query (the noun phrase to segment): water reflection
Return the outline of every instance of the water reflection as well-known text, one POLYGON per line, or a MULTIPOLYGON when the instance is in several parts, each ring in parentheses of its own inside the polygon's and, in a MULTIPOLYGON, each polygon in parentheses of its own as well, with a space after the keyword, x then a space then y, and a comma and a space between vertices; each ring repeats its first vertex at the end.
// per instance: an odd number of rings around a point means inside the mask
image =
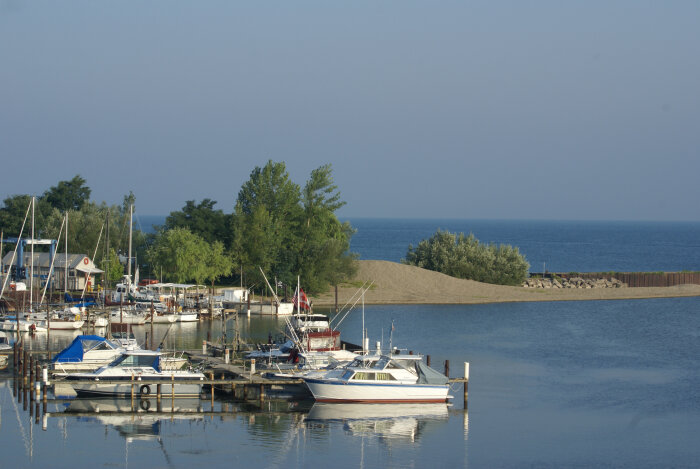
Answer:
POLYGON ((135 400, 119 398, 97 398, 93 399, 75 399, 49 413, 48 418, 75 417, 76 421, 97 423, 116 430, 126 441, 160 438, 161 422, 179 420, 199 421, 216 416, 220 420, 242 418, 249 434, 262 442, 279 442, 280 437, 289 437, 289 432, 296 434, 305 428, 316 434, 329 434, 336 428, 341 428, 349 435, 416 442, 425 430, 432 426, 445 424, 449 418, 448 406, 444 404, 343 404, 315 403, 309 400, 294 401, 276 400, 249 402, 215 401, 213 407, 209 402, 196 399, 162 399, 160 403, 154 398, 135 400))
POLYGON ((446 422, 449 417, 447 404, 349 404, 315 403, 308 414, 307 420, 311 426, 320 423, 327 423, 340 422, 346 432, 356 436, 375 436, 392 439, 404 439, 412 442, 417 440, 424 429, 432 425, 446 422))
POLYGON ((136 400, 132 405, 131 399, 99 398, 97 399, 73 399, 64 411, 51 416, 75 416, 78 421, 99 423, 105 426, 114 428, 126 441, 155 439, 160 436, 161 420, 166 419, 203 420, 201 401, 194 399, 188 399, 162 400, 159 405, 156 398, 136 400))

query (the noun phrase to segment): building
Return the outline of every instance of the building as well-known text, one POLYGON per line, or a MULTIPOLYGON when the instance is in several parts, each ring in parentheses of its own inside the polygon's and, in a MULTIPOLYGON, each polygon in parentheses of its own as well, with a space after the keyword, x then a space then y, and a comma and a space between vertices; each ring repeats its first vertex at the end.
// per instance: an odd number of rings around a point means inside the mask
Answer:
MULTIPOLYGON (((67 269, 67 290, 82 290, 87 286, 87 291, 96 286, 95 274, 103 273, 86 254, 65 254, 57 253, 54 260, 52 280, 54 290, 64 290, 67 269)), ((47 281, 51 267, 51 253, 44 253, 34 252, 34 287, 43 287, 47 281)), ((26 281, 28 288, 32 253, 24 251, 21 261, 16 258, 12 268, 13 272, 19 264, 21 270, 18 281, 26 281)), ((2 271, 3 277, 10 269, 10 265, 14 252, 9 252, 2 258, 2 271)))

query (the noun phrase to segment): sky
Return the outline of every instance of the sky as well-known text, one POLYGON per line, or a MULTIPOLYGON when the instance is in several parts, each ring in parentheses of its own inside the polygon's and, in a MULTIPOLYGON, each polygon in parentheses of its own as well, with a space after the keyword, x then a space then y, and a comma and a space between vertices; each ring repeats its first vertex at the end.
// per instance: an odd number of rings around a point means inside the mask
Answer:
POLYGON ((0 0, 0 197, 40 193, 78 174, 86 179, 94 201, 117 204, 132 190, 139 214, 163 215, 182 208, 187 200, 213 199, 224 212, 231 213, 239 190, 254 168, 270 160, 284 162, 293 181, 303 186, 312 170, 329 162, 345 205, 337 214, 343 217, 700 221, 700 26, 700 2, 692 1, 427 1, 181 1, 117 2, 0 0))

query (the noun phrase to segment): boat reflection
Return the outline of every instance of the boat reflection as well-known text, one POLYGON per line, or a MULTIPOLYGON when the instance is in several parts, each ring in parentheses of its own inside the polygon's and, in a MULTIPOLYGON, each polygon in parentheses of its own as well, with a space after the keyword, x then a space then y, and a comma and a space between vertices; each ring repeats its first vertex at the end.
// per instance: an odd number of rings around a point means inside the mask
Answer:
POLYGON ((344 430, 358 436, 375 436, 393 439, 406 439, 414 442, 426 427, 436 423, 444 423, 449 419, 448 406, 444 404, 353 404, 331 403, 315 403, 307 415, 307 422, 311 425, 338 422, 342 423, 344 430))
POLYGON ((176 419, 199 420, 203 419, 201 403, 197 400, 187 399, 163 400, 159 407, 156 398, 136 400, 133 407, 130 399, 107 398, 100 398, 96 399, 73 399, 61 414, 67 416, 75 416, 79 421, 96 422, 115 429, 127 441, 156 439, 160 437, 161 421, 165 419, 176 419))

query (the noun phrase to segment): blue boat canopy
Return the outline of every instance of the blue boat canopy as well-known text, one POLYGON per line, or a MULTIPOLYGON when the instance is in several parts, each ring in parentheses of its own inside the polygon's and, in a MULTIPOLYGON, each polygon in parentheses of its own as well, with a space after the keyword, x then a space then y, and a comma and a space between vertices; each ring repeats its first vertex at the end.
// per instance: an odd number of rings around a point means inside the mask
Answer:
POLYGON ((56 363, 82 362, 84 353, 91 350, 103 348, 106 349, 115 349, 120 348, 103 337, 95 335, 78 335, 69 346, 60 352, 54 357, 53 362, 56 363))

